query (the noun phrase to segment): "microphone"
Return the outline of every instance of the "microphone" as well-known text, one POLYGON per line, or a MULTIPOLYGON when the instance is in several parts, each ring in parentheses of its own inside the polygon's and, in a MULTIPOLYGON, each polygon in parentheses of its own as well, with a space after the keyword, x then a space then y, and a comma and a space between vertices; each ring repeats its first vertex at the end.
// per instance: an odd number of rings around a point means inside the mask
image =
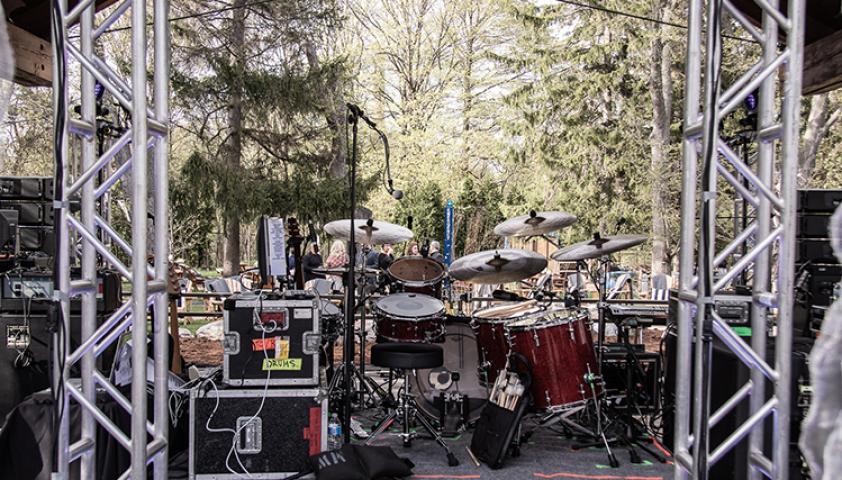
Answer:
POLYGON ((387 192, 396 200, 401 200, 403 197, 403 192, 394 188, 390 168, 390 152, 388 140, 385 134, 378 128, 376 124, 368 118, 360 107, 351 103, 346 103, 346 107, 353 117, 359 118, 365 121, 367 125, 379 135, 384 146, 385 162, 385 187, 387 192))
POLYGON ((492 296, 494 299, 508 301, 522 301, 527 300, 521 296, 514 293, 499 289, 497 289, 492 292, 492 296))

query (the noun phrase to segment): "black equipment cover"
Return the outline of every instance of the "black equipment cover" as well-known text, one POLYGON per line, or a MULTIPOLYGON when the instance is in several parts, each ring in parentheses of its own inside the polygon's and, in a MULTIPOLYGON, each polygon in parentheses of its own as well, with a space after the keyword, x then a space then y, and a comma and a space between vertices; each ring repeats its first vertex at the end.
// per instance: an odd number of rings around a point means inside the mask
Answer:
POLYGON ((521 421, 528 407, 532 400, 529 391, 531 383, 531 366, 526 358, 520 354, 515 353, 510 358, 510 369, 519 375, 524 385, 525 393, 517 402, 513 410, 509 410, 489 401, 485 406, 476 425, 471 442, 470 450, 478 459, 493 469, 502 468, 505 457, 518 432, 521 421), (520 363, 521 370, 517 370, 520 363))

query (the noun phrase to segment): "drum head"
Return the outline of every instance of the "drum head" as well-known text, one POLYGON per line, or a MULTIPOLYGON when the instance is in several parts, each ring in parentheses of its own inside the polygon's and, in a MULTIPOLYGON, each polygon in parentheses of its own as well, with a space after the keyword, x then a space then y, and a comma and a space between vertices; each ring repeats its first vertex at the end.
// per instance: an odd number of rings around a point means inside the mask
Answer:
POLYGON ((326 299, 321 299, 320 311, 320 315, 322 318, 331 317, 341 317, 342 313, 338 306, 326 299))
POLYGON ((441 316, 444 311, 444 305, 440 300, 426 295, 414 293, 396 293, 379 299, 375 304, 375 309, 384 315, 391 318, 431 318, 441 316))
POLYGON ((438 420, 441 413, 436 401, 441 394, 459 393, 467 397, 470 423, 477 420, 488 398, 489 390, 480 384, 478 369, 479 360, 477 343, 472 329, 466 322, 445 322, 446 334, 442 346, 444 353, 444 366, 433 369, 421 369, 413 373, 411 380, 420 410, 434 420, 438 420))
POLYGON ((391 277, 399 282, 412 286, 424 286, 434 284, 439 282, 443 279, 445 272, 444 266, 440 263, 432 259, 419 256, 405 256, 396 260, 387 268, 387 272, 391 277))

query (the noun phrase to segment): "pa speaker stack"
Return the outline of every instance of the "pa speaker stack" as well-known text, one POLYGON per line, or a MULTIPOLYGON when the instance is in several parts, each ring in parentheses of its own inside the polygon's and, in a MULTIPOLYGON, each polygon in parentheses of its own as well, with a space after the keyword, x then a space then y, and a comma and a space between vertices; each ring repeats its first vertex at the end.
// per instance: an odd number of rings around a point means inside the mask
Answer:
POLYGON ((796 335, 805 335, 820 328, 826 310, 839 294, 839 282, 842 275, 842 269, 831 248, 829 226, 830 218, 842 201, 842 190, 799 190, 798 199, 796 241, 796 296, 797 300, 795 320, 796 335))
POLYGON ((53 179, 49 177, 0 177, 0 211, 5 218, 15 218, 17 226, 12 234, 16 245, 15 252, 24 254, 42 252, 50 256, 54 256, 54 251, 53 186, 53 179))

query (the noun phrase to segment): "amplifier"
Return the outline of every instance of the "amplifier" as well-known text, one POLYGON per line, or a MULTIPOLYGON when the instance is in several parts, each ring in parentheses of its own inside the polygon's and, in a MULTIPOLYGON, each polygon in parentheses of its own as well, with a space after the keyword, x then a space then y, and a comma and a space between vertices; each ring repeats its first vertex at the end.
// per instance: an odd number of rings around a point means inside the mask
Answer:
POLYGON ((832 214, 842 202, 842 190, 798 190, 798 212, 808 212, 832 214))
POLYGON ((19 226, 19 250, 22 252, 43 252, 50 256, 54 256, 55 244, 55 235, 53 227, 31 226, 19 226))
POLYGON ((302 291, 287 291, 282 294, 258 293, 247 292, 234 295, 224 301, 224 339, 223 380, 225 384, 233 386, 263 386, 267 381, 269 385, 306 386, 315 386, 319 384, 320 318, 318 299, 310 293, 302 291))
POLYGON ((796 241, 796 263, 816 262, 817 263, 838 263, 830 243, 829 239, 814 239, 798 238, 796 241))
MULTIPOLYGON (((1 313, 0 318, 0 419, 5 419, 6 415, 25 398, 33 393, 49 388, 51 375, 50 347, 52 339, 52 334, 49 328, 50 319, 46 313, 31 313, 27 315, 1 313)), ((81 318, 76 314, 71 314, 69 319, 70 339, 71 348, 77 348, 81 343, 81 318)), ((107 377, 112 367, 114 347, 109 347, 103 355, 98 358, 98 367, 107 377)), ((98 314, 97 325, 101 325, 106 316, 98 314)), ((32 306, 43 304, 38 301, 31 301, 32 306)), ((72 374, 78 376, 78 370, 74 367, 72 374)))
MULTIPOLYGON (((0 313, 46 313, 49 303, 41 301, 33 301, 29 299, 46 299, 52 297, 54 284, 52 272, 35 270, 31 271, 23 271, 8 272, 0 278, 0 313)), ((111 313, 121 305, 122 284, 120 275, 114 271, 108 270, 100 270, 97 275, 98 288, 97 295, 97 313, 111 313)), ((75 297, 71 302, 71 312, 78 314, 81 310, 81 300, 75 297)), ((79 279, 79 271, 75 269, 71 271, 71 278, 79 279)))
POLYGON ((829 238, 829 223, 832 215, 827 214, 798 214, 797 221, 796 236, 799 238, 829 238))
POLYGON ((54 210, 51 203, 44 201, 30 201, 14 200, 12 201, 0 201, 0 208, 7 210, 13 210, 18 212, 18 224, 24 226, 54 226, 54 210))
MULTIPOLYGON (((752 299, 751 294, 737 294, 735 290, 731 290, 715 295, 714 306, 716 312, 727 324, 737 326, 746 325, 750 325, 750 310, 752 299)), ((678 295, 677 290, 671 289, 669 304, 669 322, 674 322, 677 317, 678 299, 678 295)), ((696 310, 696 306, 691 304, 691 316, 695 318, 696 310)))
POLYGON ((53 190, 53 179, 50 177, 0 177, 0 199, 8 200, 11 199, 36 200, 52 200, 54 195, 53 190))
POLYGON ((250 389, 246 390, 224 389, 193 389, 190 398, 189 449, 189 479, 229 479, 242 478, 265 479, 285 478, 306 468, 309 456, 317 454, 327 449, 327 398, 317 389, 250 389), (239 458, 239 462, 232 451, 232 447, 239 458))
POLYGON ((643 345, 632 345, 636 359, 640 367, 638 370, 628 368, 626 347, 621 344, 606 344, 606 350, 603 356, 602 374, 607 392, 616 402, 615 408, 624 409, 628 407, 626 403, 626 394, 627 374, 631 373, 634 392, 633 397, 637 407, 643 412, 654 412, 659 410, 661 405, 660 393, 661 363, 660 353, 643 351, 643 345))

